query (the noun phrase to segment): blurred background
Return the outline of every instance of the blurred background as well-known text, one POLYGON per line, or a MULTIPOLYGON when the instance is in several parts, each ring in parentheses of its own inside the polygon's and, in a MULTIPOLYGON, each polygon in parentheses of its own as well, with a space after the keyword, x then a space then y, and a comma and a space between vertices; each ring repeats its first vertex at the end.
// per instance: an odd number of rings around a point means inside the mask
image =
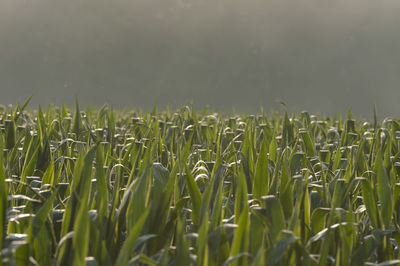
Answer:
POLYGON ((325 114, 346 113, 351 106, 354 115, 371 118, 376 103, 379 116, 400 116, 400 1, 344 0, 326 1, 314 0, 77 0, 0 0, 0 104, 23 102, 30 94, 34 95, 30 106, 65 103, 72 106, 76 94, 81 104, 100 106, 107 102, 117 108, 139 108, 150 110, 156 102, 162 110, 168 103, 172 108, 192 103, 197 108, 208 106, 217 111, 256 112, 262 107, 267 111, 280 109, 279 101, 285 102, 289 111, 307 111, 325 114))

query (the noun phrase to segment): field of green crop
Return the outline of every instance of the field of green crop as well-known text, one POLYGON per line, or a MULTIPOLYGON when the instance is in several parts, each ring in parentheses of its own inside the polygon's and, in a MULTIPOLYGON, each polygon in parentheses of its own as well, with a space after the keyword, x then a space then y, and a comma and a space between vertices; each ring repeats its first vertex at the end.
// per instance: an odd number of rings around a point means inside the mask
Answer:
POLYGON ((400 121, 393 119, 377 120, 376 115, 369 122, 353 120, 350 112, 345 118, 314 116, 306 112, 292 114, 282 113, 267 115, 261 111, 258 115, 224 115, 207 111, 196 112, 188 106, 174 111, 113 111, 111 107, 79 109, 79 103, 71 110, 64 106, 26 111, 26 105, 0 109, 0 265, 265 265, 398 265, 400 259, 400 121))

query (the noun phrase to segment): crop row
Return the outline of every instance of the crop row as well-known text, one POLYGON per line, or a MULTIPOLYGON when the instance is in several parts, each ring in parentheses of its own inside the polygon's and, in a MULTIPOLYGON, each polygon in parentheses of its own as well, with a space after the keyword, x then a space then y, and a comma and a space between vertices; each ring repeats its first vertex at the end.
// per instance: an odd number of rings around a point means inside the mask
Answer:
POLYGON ((0 180, 0 265, 129 265, 309 265, 397 265, 400 261, 400 123, 395 119, 367 122, 353 120, 350 111, 346 118, 314 116, 306 112, 289 115, 285 112, 281 114, 235 115, 227 116, 206 111, 196 113, 190 106, 173 111, 114 111, 108 105, 100 109, 87 108, 81 112, 78 102, 73 112, 64 106, 25 111, 29 99, 24 105, 0 109, 0 180))

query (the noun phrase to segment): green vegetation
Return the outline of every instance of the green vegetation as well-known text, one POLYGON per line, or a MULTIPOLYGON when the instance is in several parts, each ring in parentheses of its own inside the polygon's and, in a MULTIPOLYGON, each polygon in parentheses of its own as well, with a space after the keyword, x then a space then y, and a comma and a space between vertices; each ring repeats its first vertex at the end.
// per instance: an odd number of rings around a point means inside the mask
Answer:
POLYGON ((25 111, 25 105, 0 110, 0 225, 1 263, 8 265, 201 265, 373 265, 384 262, 388 265, 400 264, 400 121, 386 119, 380 124, 375 117, 373 123, 353 120, 349 112, 347 119, 318 117, 303 112, 289 117, 287 113, 267 116, 262 112, 258 115, 239 115, 225 116, 204 111, 198 114, 188 106, 172 112, 117 112, 106 106, 98 110, 88 108, 82 112, 77 103, 75 109, 49 107, 45 110, 25 111))

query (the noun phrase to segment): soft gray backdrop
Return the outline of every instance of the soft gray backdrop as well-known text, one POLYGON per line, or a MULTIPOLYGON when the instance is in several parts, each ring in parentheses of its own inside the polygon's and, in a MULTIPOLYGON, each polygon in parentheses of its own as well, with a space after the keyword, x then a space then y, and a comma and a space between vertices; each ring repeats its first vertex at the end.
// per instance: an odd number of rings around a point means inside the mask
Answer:
POLYGON ((151 108, 156 101, 161 108, 167 104, 178 106, 192 102, 199 108, 208 105, 216 110, 256 112, 262 104, 265 110, 280 108, 276 100, 283 100, 290 110, 306 110, 329 114, 346 113, 349 107, 358 115, 371 118, 375 102, 380 115, 400 116, 400 0, 336 0, 332 1, 308 0, 76 0, 0 0, 0 104, 21 102, 34 92, 32 105, 54 103, 73 104, 74 94, 78 95, 82 104, 101 106, 105 101, 117 108, 130 107, 151 108))

